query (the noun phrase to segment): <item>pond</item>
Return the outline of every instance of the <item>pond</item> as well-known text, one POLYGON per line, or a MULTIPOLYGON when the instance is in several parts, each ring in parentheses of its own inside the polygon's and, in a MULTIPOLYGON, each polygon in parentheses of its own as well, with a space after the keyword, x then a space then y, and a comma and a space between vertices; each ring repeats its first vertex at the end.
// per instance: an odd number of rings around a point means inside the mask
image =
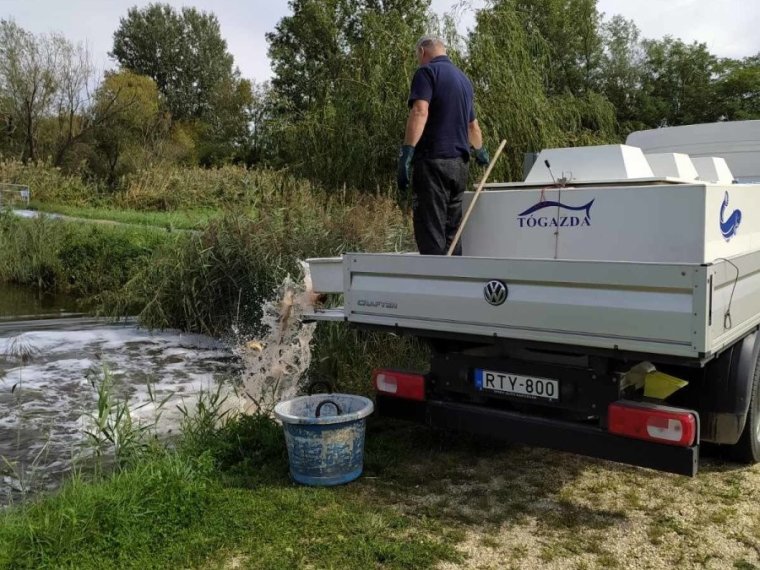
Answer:
POLYGON ((22 495, 55 486, 72 465, 72 460, 87 453, 84 433, 97 409, 97 384, 110 373, 118 398, 129 398, 135 417, 146 422, 157 421, 163 433, 176 429, 182 418, 177 406, 185 399, 191 407, 200 390, 213 390, 234 367, 232 354, 225 344, 213 338, 174 331, 152 332, 140 329, 132 322, 117 324, 72 312, 73 301, 62 296, 41 297, 24 288, 0 285, 0 505, 17 499, 22 495), (168 397, 172 398, 158 411, 154 403, 168 397))

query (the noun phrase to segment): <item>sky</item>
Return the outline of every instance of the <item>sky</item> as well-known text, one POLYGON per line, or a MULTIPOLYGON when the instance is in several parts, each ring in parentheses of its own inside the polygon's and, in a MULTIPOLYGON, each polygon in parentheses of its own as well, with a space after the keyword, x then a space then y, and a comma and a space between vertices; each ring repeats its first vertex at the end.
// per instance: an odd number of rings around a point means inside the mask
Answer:
MULTIPOLYGON (((617 13, 636 22, 645 38, 657 38, 670 35, 690 42, 695 40, 706 43, 712 52, 722 57, 741 57, 760 53, 760 0, 599 0, 599 10, 610 16, 617 13)), ((98 69, 103 70, 116 66, 107 55, 112 46, 113 33, 130 6, 150 4, 150 0, 0 0, 0 18, 12 18, 22 27, 34 33, 61 32, 71 40, 88 44, 98 69)), ((199 9, 214 12, 218 17, 223 35, 244 77, 263 82, 271 77, 265 34, 273 29, 280 18, 288 14, 288 0, 162 0, 177 7, 192 5, 199 9)), ((460 30, 465 31, 473 26, 474 19, 471 11, 462 15, 459 21, 460 30)), ((432 0, 433 10, 444 12, 450 9, 455 0, 432 0)), ((484 0, 468 0, 476 9, 484 4, 484 0)))

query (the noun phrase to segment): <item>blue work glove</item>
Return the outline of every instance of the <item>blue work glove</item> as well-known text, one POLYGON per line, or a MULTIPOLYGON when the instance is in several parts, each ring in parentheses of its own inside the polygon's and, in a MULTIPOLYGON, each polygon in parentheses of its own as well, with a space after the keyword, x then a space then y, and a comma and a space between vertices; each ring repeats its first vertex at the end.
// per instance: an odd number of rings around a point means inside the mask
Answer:
POLYGON ((485 146, 484 146, 479 149, 474 149, 474 154, 476 161, 479 165, 485 166, 490 163, 490 156, 485 146))
POLYGON ((415 148, 410 145, 403 145, 400 150, 399 155, 398 162, 397 179, 398 189, 403 192, 407 191, 409 187, 411 175, 411 166, 415 148))

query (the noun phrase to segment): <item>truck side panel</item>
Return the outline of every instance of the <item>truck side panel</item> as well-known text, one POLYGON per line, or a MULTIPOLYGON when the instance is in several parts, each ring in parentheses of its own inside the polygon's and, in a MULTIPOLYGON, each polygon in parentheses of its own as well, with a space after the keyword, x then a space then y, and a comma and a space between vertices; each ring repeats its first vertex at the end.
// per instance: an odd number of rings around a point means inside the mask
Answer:
POLYGON ((709 301, 705 267, 655 264, 522 260, 369 254, 350 254, 344 260, 345 312, 349 323, 435 331, 455 331, 463 334, 508 338, 689 357, 697 357, 705 352, 705 331, 709 301), (484 296, 484 287, 492 280, 498 280, 507 287, 506 301, 497 306, 489 305, 484 296))

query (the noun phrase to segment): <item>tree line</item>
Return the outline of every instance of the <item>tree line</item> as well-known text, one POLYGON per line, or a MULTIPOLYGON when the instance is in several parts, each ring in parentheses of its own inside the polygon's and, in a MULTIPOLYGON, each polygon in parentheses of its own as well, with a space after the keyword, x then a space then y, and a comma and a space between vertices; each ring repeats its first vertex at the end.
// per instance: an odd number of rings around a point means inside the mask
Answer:
MULTIPOLYGON (((600 14, 596 0, 495 0, 476 12, 473 30, 459 34, 454 13, 441 16, 431 13, 429 0, 290 0, 288 13, 267 36, 273 72, 271 83, 256 83, 240 76, 214 15, 191 8, 176 9, 162 3, 130 9, 115 32, 111 53, 119 68, 97 78, 87 49, 57 34, 34 36, 10 21, 0 20, 0 154, 27 160, 45 160, 115 184, 121 175, 159 161, 212 166, 231 162, 286 169, 333 187, 350 186, 373 191, 391 182, 396 153, 403 134, 409 83, 416 66, 413 45, 423 33, 435 32, 446 39, 451 57, 474 80, 477 113, 490 146, 506 137, 509 150, 496 175, 504 179, 520 177, 523 153, 547 147, 618 142, 633 130, 714 121, 760 118, 760 54, 742 59, 719 58, 700 42, 688 44, 676 38, 645 39, 632 20, 600 14)), ((472 8, 460 3, 457 14, 472 8)))

